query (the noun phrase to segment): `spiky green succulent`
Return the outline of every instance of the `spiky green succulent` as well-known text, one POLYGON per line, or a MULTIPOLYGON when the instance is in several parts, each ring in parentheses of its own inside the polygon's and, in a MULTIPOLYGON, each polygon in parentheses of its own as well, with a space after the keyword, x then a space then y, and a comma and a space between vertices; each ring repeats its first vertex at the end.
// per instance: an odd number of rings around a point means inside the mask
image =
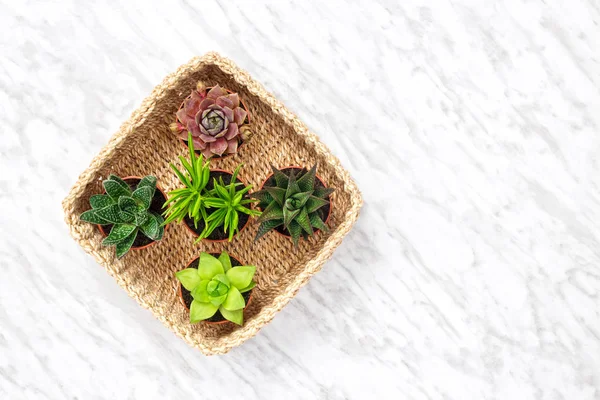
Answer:
POLYGON ((248 185, 238 190, 237 186, 243 186, 237 181, 237 176, 242 165, 240 164, 235 170, 228 185, 225 184, 221 176, 218 181, 214 179, 213 188, 209 191, 205 200, 206 207, 213 211, 205 219, 205 227, 199 236, 198 240, 209 237, 214 230, 222 225, 224 232, 228 234, 228 240, 232 241, 233 237, 239 230, 238 224, 240 212, 252 216, 259 216, 262 212, 249 208, 250 204, 259 201, 254 199, 244 198, 244 196, 252 187, 252 185, 248 185))
POLYGON ((156 241, 161 239, 164 233, 163 220, 160 214, 150 210, 156 187, 157 178, 153 176, 145 176, 139 183, 133 192, 125 181, 115 175, 111 175, 103 183, 106 193, 92 196, 90 200, 91 210, 86 211, 80 215, 80 220, 95 224, 106 225, 113 224, 112 228, 107 237, 101 243, 106 246, 115 245, 117 258, 124 256, 129 250, 133 244, 137 235, 140 231, 150 239, 156 241))
POLYGON ((253 279, 256 270, 256 266, 242 266, 232 267, 231 260, 227 252, 223 252, 218 258, 203 252, 199 258, 198 268, 187 268, 175 274, 177 279, 181 282, 182 286, 190 292, 193 298, 190 308, 190 322, 194 323, 211 318, 219 311, 224 318, 239 325, 243 325, 243 313, 246 303, 242 294, 254 288, 256 284, 253 279))
POLYGON ((202 154, 196 155, 191 133, 189 133, 189 153, 190 159, 189 163, 183 156, 178 156, 185 169, 185 173, 180 171, 174 164, 169 165, 185 187, 174 190, 168 193, 168 200, 162 207, 168 207, 163 214, 165 217, 165 225, 175 220, 179 223, 186 217, 192 218, 196 227, 201 219, 207 219, 207 215, 205 202, 206 192, 205 188, 209 181, 210 177, 210 171, 208 159, 205 163, 202 154))
POLYGON ((288 169, 284 172, 272 166, 274 186, 266 186, 251 196, 259 200, 259 207, 264 211, 258 220, 260 224, 255 241, 271 230, 281 227, 285 229, 291 237, 296 247, 300 237, 306 238, 313 235, 315 229, 327 231, 328 229, 321 211, 323 207, 329 204, 329 196, 335 189, 325 187, 316 179, 316 163, 309 171, 303 169, 299 171, 293 168, 288 169))

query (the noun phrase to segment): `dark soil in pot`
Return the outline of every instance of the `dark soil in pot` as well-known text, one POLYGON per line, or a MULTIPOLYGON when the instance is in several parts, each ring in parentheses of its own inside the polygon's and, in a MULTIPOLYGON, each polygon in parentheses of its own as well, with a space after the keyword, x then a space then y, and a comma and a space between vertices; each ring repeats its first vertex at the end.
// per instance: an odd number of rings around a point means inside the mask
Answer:
MULTIPOLYGON (((189 311, 193 298, 190 291, 186 290, 180 283, 179 285, 181 292, 181 298, 189 311)), ((204 321, 209 322, 214 322, 212 323, 227 321, 221 314, 218 310, 215 315, 208 319, 204 321)), ((242 294, 247 307, 252 291, 252 290, 249 291, 242 294)), ((232 267, 240 266, 242 265, 237 259, 230 255, 232 267)), ((197 268, 199 263, 199 258, 197 258, 188 265, 187 268, 197 268)), ((213 257, 218 257, 221 253, 210 253, 213 257)))
MULTIPOLYGON (((206 187, 207 190, 212 190, 214 187, 214 183, 213 178, 218 180, 221 176, 225 184, 227 185, 231 182, 232 174, 226 171, 218 170, 210 170, 210 179, 206 187)), ((205 223, 201 218, 196 229, 193 219, 185 216, 184 222, 191 231, 197 236, 205 229, 205 223)), ((221 241, 228 240, 228 233, 223 232, 225 227, 221 226, 216 228, 206 240, 213 241, 221 241)), ((239 229, 237 234, 245 228, 249 220, 249 215, 242 213, 238 213, 239 217, 238 227, 239 229)), ((238 178, 236 181, 245 185, 245 183, 238 178)), ((246 194, 243 198, 248 199, 250 195, 246 194)))
MULTIPOLYGON (((150 209, 162 216, 163 208, 163 204, 167 201, 166 196, 157 185, 151 204, 150 209)), ((147 246, 153 243, 154 241, 143 234, 139 229, 131 249, 139 249, 147 246)), ((141 179, 129 177, 123 179, 129 186, 132 191, 135 190, 141 179)), ((108 224, 106 225, 99 225, 100 230, 104 236, 107 236, 110 232, 114 224, 108 224)))
MULTIPOLYGON (((331 202, 316 211, 320 218, 327 224, 330 217, 331 209, 331 202)), ((304 173, 308 172, 306 168, 296 167, 287 167, 280 170, 284 173, 289 176, 292 170, 301 171, 304 173)), ((271 174, 265 181, 261 187, 261 191, 265 186, 275 186, 275 177, 271 174)), ((273 229, 282 235, 290 237, 291 236, 287 230, 281 226, 273 229)), ((322 179, 318 176, 316 176, 315 187, 318 188, 322 188, 326 187, 322 179)), ((302 233, 305 240, 309 236, 304 232, 302 233)), ((328 200, 330 200, 330 196, 328 196, 328 200)), ((319 230, 315 229, 315 233, 319 230)))

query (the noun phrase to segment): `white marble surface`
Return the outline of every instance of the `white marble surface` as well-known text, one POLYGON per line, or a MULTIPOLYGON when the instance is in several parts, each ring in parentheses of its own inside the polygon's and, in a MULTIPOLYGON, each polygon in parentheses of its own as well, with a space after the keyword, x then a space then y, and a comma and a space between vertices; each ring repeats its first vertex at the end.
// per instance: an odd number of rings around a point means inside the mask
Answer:
POLYGON ((233 1, 0 1, 0 375, 0 399, 184 399, 188 398, 271 399, 508 399, 577 400, 600 399, 600 59, 600 4, 595 0, 493 0, 233 1), (365 205, 359 222, 329 263, 258 336, 225 356, 207 358, 189 347, 132 300, 69 236, 62 220, 61 201, 80 172, 161 78, 192 57, 213 49, 235 60, 300 116, 340 158, 363 190, 365 205))

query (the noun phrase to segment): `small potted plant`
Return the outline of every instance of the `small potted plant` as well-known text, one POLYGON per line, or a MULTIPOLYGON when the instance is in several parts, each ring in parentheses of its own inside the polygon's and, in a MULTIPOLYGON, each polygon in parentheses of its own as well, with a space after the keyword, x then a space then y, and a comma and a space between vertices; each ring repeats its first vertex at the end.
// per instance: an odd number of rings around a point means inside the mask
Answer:
POLYGON ((202 82, 198 82, 197 86, 183 102, 176 114, 176 121, 169 126, 187 146, 191 141, 195 146, 206 158, 223 156, 235 154, 239 146, 251 136, 251 131, 249 125, 250 120, 248 109, 237 94, 222 88, 218 85, 208 89, 202 82), (192 141, 187 137, 189 132, 192 136, 192 141))
POLYGON ((106 246, 116 246, 116 257, 121 258, 131 249, 144 249, 162 239, 164 231, 163 219, 160 213, 167 198, 157 185, 157 179, 153 176, 147 176, 143 178, 133 177, 127 177, 123 179, 111 174, 103 183, 105 193, 91 196, 90 201, 91 209, 80 214, 80 220, 98 225, 101 232, 105 237, 102 244, 106 246))
POLYGON ((191 261, 185 269, 175 274, 180 283, 179 288, 179 295, 183 304, 189 311, 191 324, 203 321, 211 323, 224 323, 230 321, 243 326, 243 312, 250 301, 252 290, 256 284, 253 279, 256 270, 255 266, 242 266, 238 260, 224 251, 220 255, 216 254, 201 253, 199 257, 191 261))
POLYGON ((246 226, 249 221, 250 217, 260 215, 260 211, 251 209, 251 204, 258 201, 251 198, 248 193, 253 186, 242 183, 238 176, 241 167, 241 163, 233 173, 224 170, 210 169, 208 161, 204 162, 202 154, 196 156, 193 141, 189 147, 190 153, 190 162, 180 157, 186 172, 181 171, 171 164, 172 168, 184 186, 169 193, 169 198, 165 205, 169 207, 165 212, 165 225, 172 221, 183 222, 194 235, 198 236, 197 242, 204 239, 211 241, 232 241, 234 236, 246 226))
POLYGON ((331 212, 330 194, 335 190, 326 186, 322 179, 316 175, 316 164, 309 170, 299 167, 287 167, 280 170, 272 166, 273 173, 264 181, 260 191, 253 193, 252 197, 259 200, 258 206, 262 211, 262 215, 257 219, 260 224, 255 240, 259 239, 269 231, 274 230, 283 235, 291 237, 296 247, 301 236, 305 239, 314 234, 315 230, 328 231, 327 222, 331 212))

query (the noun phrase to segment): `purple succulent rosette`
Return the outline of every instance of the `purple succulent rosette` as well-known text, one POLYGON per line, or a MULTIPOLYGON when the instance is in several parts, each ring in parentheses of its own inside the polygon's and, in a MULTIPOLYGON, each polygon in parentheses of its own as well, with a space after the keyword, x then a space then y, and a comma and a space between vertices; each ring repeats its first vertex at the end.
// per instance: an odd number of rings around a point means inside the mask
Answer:
POLYGON ((188 132, 191 132, 195 149, 199 150, 206 158, 236 153, 239 145, 249 136, 248 126, 244 124, 248 113, 241 105, 238 93, 229 93, 218 85, 207 91, 200 82, 196 89, 192 91, 176 114, 177 122, 170 125, 171 129, 183 140, 188 140, 188 132))

